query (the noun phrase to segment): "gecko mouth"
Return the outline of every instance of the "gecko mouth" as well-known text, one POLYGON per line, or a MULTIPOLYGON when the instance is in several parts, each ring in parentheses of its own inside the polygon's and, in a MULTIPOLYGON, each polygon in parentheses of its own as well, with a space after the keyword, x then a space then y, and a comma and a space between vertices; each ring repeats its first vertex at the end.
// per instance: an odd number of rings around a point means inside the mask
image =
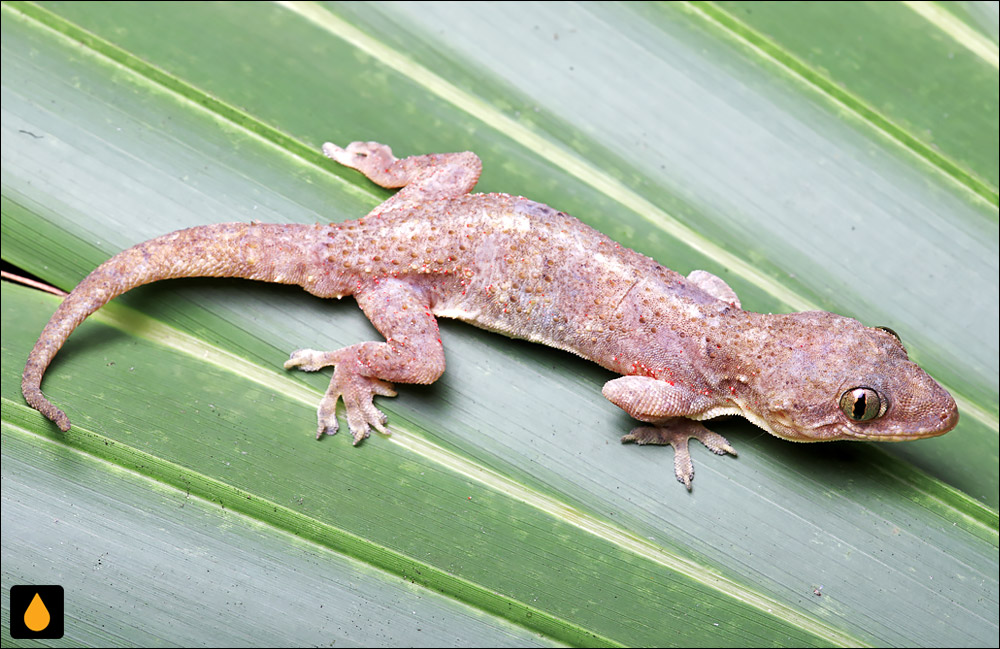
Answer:
POLYGON ((953 429, 954 425, 941 428, 924 431, 915 431, 902 429, 896 432, 878 434, 860 433, 853 431, 846 431, 845 438, 867 441, 890 442, 907 441, 934 437, 942 435, 953 429))
POLYGON ((886 421, 858 422, 844 422, 838 413, 809 423, 797 421, 786 413, 771 411, 768 418, 764 418, 745 410, 740 414, 753 423, 775 436, 788 441, 801 442, 813 442, 843 440, 885 442, 895 442, 928 438, 942 435, 954 429, 959 419, 957 408, 953 404, 940 411, 937 415, 929 414, 914 422, 890 424, 886 421))
POLYGON ((957 409, 952 403, 952 407, 943 411, 936 417, 930 416, 925 418, 918 424, 908 426, 904 424, 893 425, 888 430, 872 430, 854 429, 846 425, 841 426, 844 438, 868 441, 893 442, 928 438, 942 435, 954 429, 960 417, 957 409))

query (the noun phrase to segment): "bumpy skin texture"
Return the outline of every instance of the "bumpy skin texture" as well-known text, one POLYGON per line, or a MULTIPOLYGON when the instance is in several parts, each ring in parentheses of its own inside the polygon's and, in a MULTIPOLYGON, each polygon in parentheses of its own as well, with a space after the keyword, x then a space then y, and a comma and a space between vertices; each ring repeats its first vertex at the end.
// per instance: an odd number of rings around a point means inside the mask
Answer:
POLYGON ((70 425, 67 416, 43 397, 39 386, 45 369, 75 327, 112 298, 140 284, 174 277, 227 276, 298 285, 323 298, 352 295, 386 341, 360 343, 332 352, 296 350, 284 367, 312 371, 335 365, 331 384, 318 409, 318 436, 337 433, 336 403, 342 399, 355 445, 369 435, 371 426, 387 434, 386 417, 373 404, 374 395, 395 396, 391 382, 431 384, 445 371, 445 360, 436 317, 454 317, 493 331, 571 351, 623 376, 604 385, 603 395, 648 426, 636 428, 621 441, 674 446, 676 478, 690 489, 693 472, 687 441, 695 437, 717 454, 736 453, 726 440, 697 421, 737 413, 775 435, 795 442, 852 439, 894 441, 941 435, 955 427, 959 413, 951 396, 910 360, 895 334, 826 312, 765 315, 742 310, 737 296, 722 280, 702 270, 685 277, 617 243, 566 214, 527 199, 503 194, 468 194, 480 175, 481 161, 471 152, 395 158, 385 144, 356 142, 343 149, 328 143, 322 150, 335 161, 358 170, 380 186, 403 188, 361 220, 323 226, 232 223, 192 228, 153 239, 122 252, 95 270, 66 298, 43 331, 27 361, 21 384, 26 400, 65 431, 70 425))

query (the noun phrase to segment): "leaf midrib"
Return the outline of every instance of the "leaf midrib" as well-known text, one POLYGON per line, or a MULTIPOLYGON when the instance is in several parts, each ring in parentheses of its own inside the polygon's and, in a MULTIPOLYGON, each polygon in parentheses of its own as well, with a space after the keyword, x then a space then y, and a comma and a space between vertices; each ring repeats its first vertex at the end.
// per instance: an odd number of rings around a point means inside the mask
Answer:
POLYGON ((986 183, 946 156, 938 152, 863 100, 837 84, 732 14, 710 2, 700 3, 684 2, 685 7, 692 13, 711 23, 734 40, 743 44, 763 60, 774 65, 786 75, 797 79, 827 101, 844 110, 876 132, 891 140, 979 201, 991 207, 994 221, 1000 219, 1000 195, 986 183))

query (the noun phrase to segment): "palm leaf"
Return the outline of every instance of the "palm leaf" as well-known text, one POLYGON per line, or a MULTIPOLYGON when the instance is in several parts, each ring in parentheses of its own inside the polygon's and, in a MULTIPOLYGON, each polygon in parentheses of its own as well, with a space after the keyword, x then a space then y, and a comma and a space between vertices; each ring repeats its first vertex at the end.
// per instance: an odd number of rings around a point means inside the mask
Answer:
POLYGON ((628 644, 997 644, 997 90, 995 46, 966 14, 920 14, 905 5, 775 7, 741 3, 653 5, 10 3, 3 5, 3 259, 67 290, 116 250, 172 229, 223 220, 337 221, 360 216, 387 195, 353 172, 328 165, 316 151, 322 140, 380 139, 402 154, 473 149, 485 160, 480 189, 524 194, 558 207, 682 272, 702 267, 725 278, 751 310, 827 309, 899 330, 914 356, 958 396, 963 417, 958 430, 941 438, 902 445, 789 445, 738 421, 717 425, 741 450, 737 460, 694 450, 698 476, 690 496, 672 481, 669 452, 617 445, 630 420, 598 395, 605 371, 566 354, 450 323, 441 325, 450 365, 442 381, 381 402, 396 432, 352 449, 344 435, 317 445, 310 437, 315 405, 328 377, 286 373, 279 365, 295 347, 336 348, 375 335, 353 304, 329 304, 288 288, 218 280, 177 281, 137 289, 82 326, 53 364, 44 389, 75 421, 65 436, 24 405, 16 383, 24 357, 56 303, 54 298, 3 285, 3 584, 62 582, 73 605, 66 635, 77 643, 628 644))

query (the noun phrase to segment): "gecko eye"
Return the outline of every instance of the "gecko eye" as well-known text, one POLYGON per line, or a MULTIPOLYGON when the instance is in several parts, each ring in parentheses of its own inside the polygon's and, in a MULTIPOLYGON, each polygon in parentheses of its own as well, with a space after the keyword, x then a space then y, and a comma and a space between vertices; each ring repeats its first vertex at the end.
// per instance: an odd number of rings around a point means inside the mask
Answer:
POLYGON ((854 421, 868 421, 883 415, 887 409, 888 403, 873 389, 866 387, 858 387, 847 391, 840 398, 840 408, 847 417, 854 421))

